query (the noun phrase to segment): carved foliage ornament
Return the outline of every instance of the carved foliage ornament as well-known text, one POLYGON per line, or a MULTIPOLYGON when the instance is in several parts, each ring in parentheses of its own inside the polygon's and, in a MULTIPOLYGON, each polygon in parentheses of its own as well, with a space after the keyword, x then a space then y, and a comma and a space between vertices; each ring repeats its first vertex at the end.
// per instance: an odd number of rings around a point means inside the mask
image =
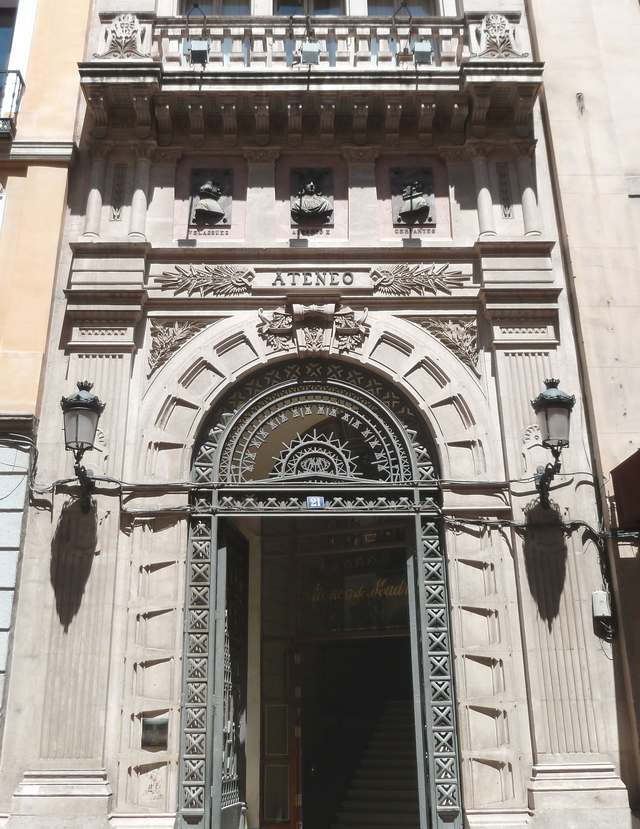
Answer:
POLYGON ((149 365, 148 376, 150 376, 168 360, 170 356, 195 335, 206 327, 207 322, 185 321, 177 321, 173 323, 163 323, 152 321, 151 326, 152 343, 148 361, 149 365))
POLYGON ((250 268, 234 265, 191 265, 187 266, 176 266, 176 273, 164 272, 162 277, 157 279, 163 290, 172 289, 175 294, 186 293, 190 296, 198 293, 202 297, 207 295, 224 296, 236 296, 249 293, 255 274, 250 268))
POLYGON ((149 57, 149 52, 142 53, 145 31, 135 14, 120 14, 114 18, 111 24, 105 31, 105 51, 101 53, 95 53, 94 56, 98 58, 113 58, 120 59, 149 57))
POLYGON ((328 350, 333 342, 340 353, 358 348, 364 343, 369 331, 366 320, 369 311, 365 308, 356 319, 356 314, 350 307, 339 307, 333 304, 307 306, 295 304, 290 309, 283 307, 277 308, 270 314, 260 309, 258 313, 260 320, 257 327, 258 333, 266 342, 269 347, 275 350, 288 350, 295 346, 301 351, 315 351, 328 350))
POLYGON ((504 15, 493 13, 485 16, 480 27, 475 31, 479 44, 480 50, 478 57, 502 58, 519 57, 528 57, 528 53, 522 53, 516 49, 516 29, 504 15))
POLYGON ((468 367, 475 373, 478 374, 478 356, 477 323, 476 319, 458 318, 426 317, 415 321, 426 330, 440 341, 468 367))
POLYGON ((375 292, 387 295, 400 296, 408 296, 414 293, 418 295, 424 295, 428 293, 435 295, 439 292, 450 294, 453 289, 462 287, 465 281, 465 277, 460 270, 449 270, 450 264, 411 265, 405 264, 397 265, 383 265, 372 268, 371 273, 375 292))

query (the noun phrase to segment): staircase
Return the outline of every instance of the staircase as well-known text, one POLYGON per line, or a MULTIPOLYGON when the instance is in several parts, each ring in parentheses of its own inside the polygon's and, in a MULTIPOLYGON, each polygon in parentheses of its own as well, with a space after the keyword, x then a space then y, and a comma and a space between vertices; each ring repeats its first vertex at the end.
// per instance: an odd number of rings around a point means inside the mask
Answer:
POLYGON ((347 786, 335 819, 332 824, 333 829, 419 829, 416 762, 413 708, 410 701, 395 701, 387 703, 380 718, 374 726, 368 743, 363 752, 354 774, 347 786))

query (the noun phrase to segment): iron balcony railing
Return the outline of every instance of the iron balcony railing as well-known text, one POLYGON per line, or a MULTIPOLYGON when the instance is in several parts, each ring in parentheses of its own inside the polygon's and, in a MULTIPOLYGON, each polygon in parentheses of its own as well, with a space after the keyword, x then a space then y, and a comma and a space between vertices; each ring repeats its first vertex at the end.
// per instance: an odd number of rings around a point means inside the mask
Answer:
POLYGON ((9 70, 0 72, 0 139, 7 139, 11 140, 15 137, 18 112, 25 87, 24 79, 18 70, 9 70))

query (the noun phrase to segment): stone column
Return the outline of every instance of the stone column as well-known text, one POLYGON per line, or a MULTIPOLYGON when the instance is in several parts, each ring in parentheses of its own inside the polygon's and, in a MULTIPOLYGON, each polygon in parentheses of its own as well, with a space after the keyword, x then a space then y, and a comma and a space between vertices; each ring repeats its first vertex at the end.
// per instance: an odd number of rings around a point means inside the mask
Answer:
POLYGON ((374 147, 344 147, 343 154, 348 163, 349 197, 349 237, 350 241, 368 245, 372 245, 372 240, 378 238, 378 227, 375 162, 379 154, 379 149, 374 147))
POLYGON ((100 237, 100 229, 102 209, 106 161, 111 149, 111 144, 101 144, 94 147, 91 158, 90 181, 85 214, 84 237, 100 237))
POLYGON ((483 237, 496 235, 495 225, 493 213, 493 203, 490 186, 486 147, 477 146, 472 149, 473 168, 476 188, 477 206, 479 226, 479 235, 483 237))
POLYGON ((141 144, 136 148, 137 156, 134 187, 131 206, 130 223, 128 236, 130 240, 146 241, 146 220, 148 204, 148 195, 152 153, 155 148, 152 144, 141 144))
POLYGON ((541 235, 540 218, 532 165, 532 146, 528 145, 523 149, 521 149, 517 157, 517 170, 524 224, 524 234, 528 237, 541 235))
POLYGON ((265 216, 276 217, 275 190, 275 163, 281 152, 278 148, 255 148, 246 148, 244 152, 245 157, 248 161, 246 229, 246 239, 248 244, 264 243, 269 234, 269 230, 265 226, 265 216))

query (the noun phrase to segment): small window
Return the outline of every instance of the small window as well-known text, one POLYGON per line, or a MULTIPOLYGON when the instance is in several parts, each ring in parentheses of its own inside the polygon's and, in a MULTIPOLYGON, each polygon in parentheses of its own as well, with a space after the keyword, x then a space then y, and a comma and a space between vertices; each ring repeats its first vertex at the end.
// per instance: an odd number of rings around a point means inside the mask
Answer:
MULTIPOLYGON (((195 10, 191 19, 193 23, 198 23, 202 18, 201 12, 209 16, 236 16, 251 15, 251 9, 250 0, 203 0, 195 10)), ((194 6, 194 4, 187 2, 183 4, 183 14, 187 15, 194 6)))
MULTIPOLYGON (((435 14, 434 5, 430 0, 408 0, 406 7, 402 9, 397 22, 401 24, 405 18, 408 18, 407 11, 414 17, 431 16, 435 14)), ((389 2, 389 0, 368 0, 368 14, 371 16, 382 16, 391 17, 400 7, 400 2, 389 2)))
MULTIPOLYGON (((9 60, 15 24, 15 9, 0 8, 0 72, 9 69, 9 60)), ((0 78, 0 84, 3 82, 0 78)))
POLYGON ((283 15, 306 15, 308 14, 320 16, 322 15, 335 16, 344 14, 344 7, 341 0, 302 0, 302 2, 296 2, 296 0, 277 0, 276 5, 276 14, 283 15))

